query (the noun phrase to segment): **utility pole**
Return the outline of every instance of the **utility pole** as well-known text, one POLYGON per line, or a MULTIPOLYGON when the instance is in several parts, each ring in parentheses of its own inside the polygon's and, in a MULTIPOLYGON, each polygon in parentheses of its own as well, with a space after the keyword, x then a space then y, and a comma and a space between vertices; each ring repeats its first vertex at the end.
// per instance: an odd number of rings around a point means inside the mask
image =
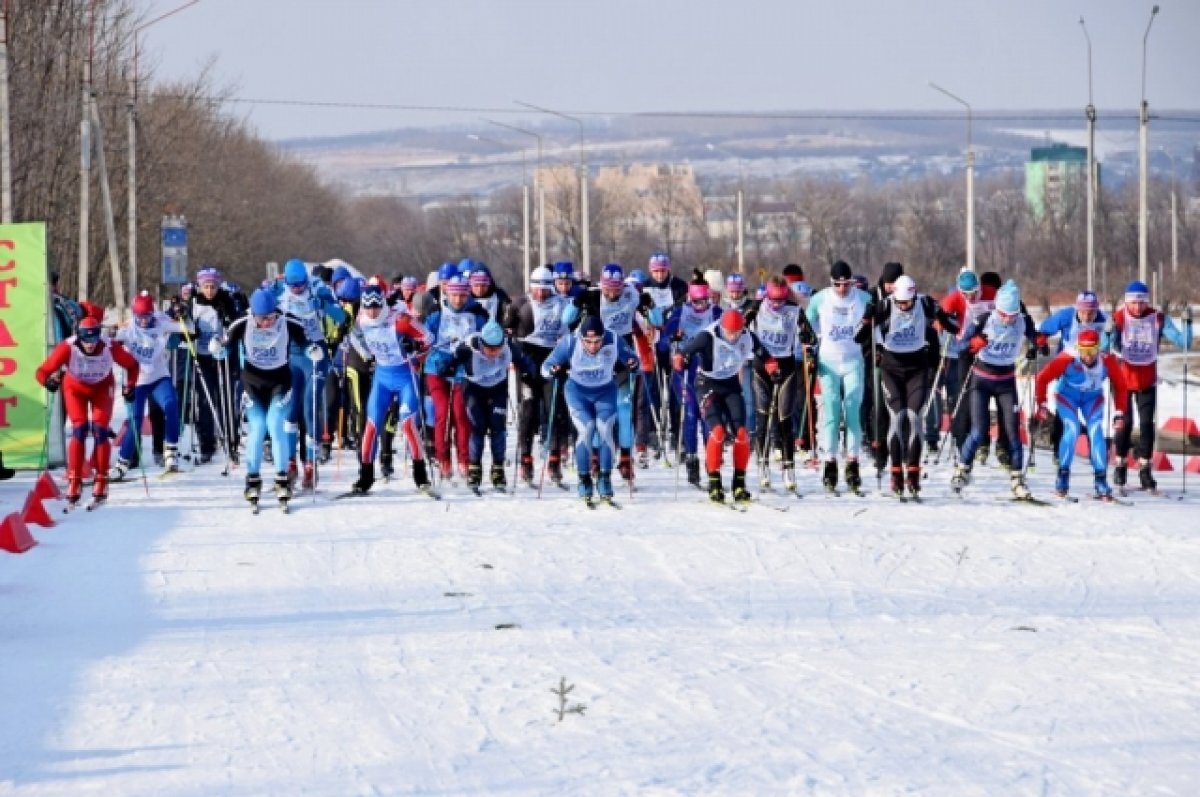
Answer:
POLYGON ((1087 41, 1088 65, 1088 104, 1085 110, 1088 132, 1086 189, 1087 215, 1087 239, 1086 278, 1087 290, 1095 291, 1095 250, 1094 246, 1096 174, 1095 167, 1095 129, 1096 111, 1093 100, 1092 61, 1092 50, 1090 37, 1083 17, 1080 17, 1079 23, 1087 41))
POLYGON ((1149 112, 1146 98, 1146 56, 1148 37, 1155 17, 1159 11, 1159 6, 1154 4, 1143 39, 1142 78, 1142 96, 1140 108, 1139 123, 1139 210, 1138 245, 1139 281, 1146 282, 1148 275, 1148 210, 1147 195, 1148 173, 1148 130, 1149 112))
POLYGON ((966 192, 966 252, 967 268, 971 271, 975 271, 974 181, 974 153, 972 147, 972 131, 973 113, 971 105, 961 98, 944 88, 930 81, 930 86, 937 91, 947 96, 966 107, 967 111, 966 192))

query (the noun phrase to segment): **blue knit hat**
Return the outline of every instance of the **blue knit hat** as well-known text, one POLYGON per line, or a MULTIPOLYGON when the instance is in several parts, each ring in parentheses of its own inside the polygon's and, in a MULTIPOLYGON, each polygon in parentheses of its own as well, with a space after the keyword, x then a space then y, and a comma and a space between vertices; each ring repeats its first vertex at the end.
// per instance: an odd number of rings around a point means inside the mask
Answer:
POLYGON ((978 290, 980 285, 978 276, 974 271, 964 270, 959 273, 956 284, 959 291, 964 292, 972 292, 978 290))
POLYGON ((1018 287, 1014 281, 1008 280, 1000 289, 996 294, 995 305, 996 309, 1004 313, 1011 315, 1019 312, 1021 301, 1020 292, 1018 287))

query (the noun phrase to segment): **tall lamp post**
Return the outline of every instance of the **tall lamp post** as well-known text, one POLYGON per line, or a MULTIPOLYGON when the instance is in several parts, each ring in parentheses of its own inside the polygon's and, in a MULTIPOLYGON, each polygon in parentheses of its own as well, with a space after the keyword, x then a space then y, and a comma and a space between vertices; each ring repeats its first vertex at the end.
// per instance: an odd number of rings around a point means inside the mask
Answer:
MULTIPOLYGON (((736 195, 737 241, 737 268, 739 273, 745 274, 744 263, 744 166, 742 160, 739 156, 734 155, 737 159, 739 168, 739 183, 736 195)), ((722 151, 733 156, 729 151, 710 143, 706 143, 706 148, 711 151, 722 151)))
MULTIPOLYGON (((523 272, 523 283, 526 293, 529 288, 530 254, 530 239, 529 190, 526 178, 526 152, 525 148, 520 148, 522 159, 522 208, 524 265, 523 272)), ((500 141, 495 139, 475 134, 467 134, 468 139, 491 143, 505 149, 512 149, 512 145, 500 141)))
POLYGON ((1147 282, 1148 272, 1147 232, 1148 226, 1147 213, 1148 149, 1148 103, 1146 99, 1146 59, 1148 37, 1155 17, 1159 11, 1159 6, 1154 4, 1143 38, 1141 97, 1139 125, 1139 222, 1138 233, 1139 279, 1143 282, 1147 282))
POLYGON ((540 175, 542 167, 543 144, 541 135, 537 133, 526 129, 489 119, 483 117, 483 121, 496 126, 534 137, 537 143, 537 161, 533 184, 534 190, 534 199, 537 208, 538 228, 538 244, 539 264, 543 265, 547 264, 544 190, 540 182, 540 175))
POLYGON ((128 163, 127 229, 128 241, 128 283, 131 296, 136 293, 138 272, 137 257, 137 111, 139 76, 140 32, 201 1, 191 0, 133 29, 133 61, 129 79, 127 108, 128 163))
POLYGON ((590 239, 588 209, 589 207, 587 185, 587 169, 584 152, 584 140, 583 123, 581 119, 556 111, 520 101, 515 101, 518 105, 570 121, 578 125, 579 129, 579 170, 580 192, 581 232, 581 263, 582 271, 585 276, 590 277, 590 239))
POLYGON ((1170 211, 1171 215, 1171 253, 1172 275, 1177 274, 1177 266, 1178 262, 1177 255, 1178 250, 1177 243, 1177 223, 1178 219, 1177 204, 1177 173, 1175 160, 1165 148, 1160 147, 1159 151, 1169 160, 1171 167, 1170 211))
POLYGON ((1086 277, 1088 290, 1094 291, 1095 281, 1095 248, 1094 244, 1096 175, 1095 166, 1095 129, 1096 111, 1093 98, 1092 61, 1092 46, 1084 18, 1080 16, 1079 23, 1087 42, 1088 70, 1088 104, 1085 110, 1088 130, 1086 190, 1087 216, 1087 240, 1086 277))
POLYGON ((972 147, 972 133, 973 113, 971 105, 961 98, 944 88, 930 81, 930 87, 963 105, 967 111, 966 190, 966 252, 967 268, 971 271, 975 271, 974 181, 974 153, 972 147))

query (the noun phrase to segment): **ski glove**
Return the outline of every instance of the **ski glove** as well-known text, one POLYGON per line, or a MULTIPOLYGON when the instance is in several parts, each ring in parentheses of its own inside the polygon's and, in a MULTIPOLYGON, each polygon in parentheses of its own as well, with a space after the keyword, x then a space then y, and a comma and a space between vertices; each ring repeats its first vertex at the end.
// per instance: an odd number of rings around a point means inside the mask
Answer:
MULTIPOLYGON (((217 360, 224 360, 227 355, 226 349, 218 344, 215 348, 211 343, 209 347, 210 354, 212 354, 213 358, 217 360)), ((215 338, 213 343, 216 343, 215 338)))
POLYGON ((685 356, 681 353, 677 352, 672 355, 671 363, 672 361, 672 368, 676 371, 682 371, 686 368, 685 356))
POLYGON ((321 346, 315 344, 310 344, 306 350, 306 355, 314 364, 322 361, 325 357, 325 353, 321 346))
POLYGON ((47 376, 44 386, 51 394, 57 391, 61 385, 61 379, 56 375, 47 376))
POLYGON ((1037 361, 1038 353, 1038 348, 1035 346, 1028 346, 1025 355, 1027 360, 1031 362, 1037 361))
POLYGON ((133 400, 134 396, 135 386, 130 383, 126 383, 122 389, 122 396, 124 401, 129 402, 133 400))
POLYGON ((1114 433, 1118 433, 1125 428, 1125 420, 1122 412, 1115 412, 1112 418, 1112 429, 1114 433))
POLYGON ((982 335, 976 335, 969 340, 969 349, 972 354, 976 354, 988 345, 988 339, 982 335))
POLYGON ((1049 411, 1047 406, 1043 403, 1037 406, 1034 416, 1034 420, 1039 424, 1045 423, 1049 416, 1049 411))

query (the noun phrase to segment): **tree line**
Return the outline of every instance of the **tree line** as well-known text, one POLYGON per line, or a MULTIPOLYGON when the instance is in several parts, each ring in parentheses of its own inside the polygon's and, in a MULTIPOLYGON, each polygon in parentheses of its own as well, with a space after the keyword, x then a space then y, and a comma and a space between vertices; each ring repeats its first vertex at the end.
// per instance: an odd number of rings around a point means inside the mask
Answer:
MULTIPOLYGON (((345 259, 367 273, 424 275, 445 261, 470 256, 489 263, 502 286, 519 290, 523 265, 521 193, 517 186, 423 210, 400 197, 357 197, 321 179, 313 169, 262 138, 222 102, 232 92, 216 85, 211 64, 190 80, 162 84, 143 58, 137 106, 138 288, 152 288, 160 280, 159 227, 163 211, 181 212, 189 219, 189 261, 216 265, 230 278, 251 286, 262 279, 267 261, 345 259)), ((799 262, 821 285, 828 263, 841 258, 872 278, 886 260, 903 261, 931 293, 944 291, 965 261, 964 182, 957 176, 922 177, 883 185, 836 176, 807 176, 702 184, 707 193, 730 197, 739 186, 745 190, 747 212, 745 264, 751 275, 799 262), (770 224, 758 223, 755 208, 768 198, 788 210, 770 224)), ((9 42, 14 220, 47 222, 49 258, 65 293, 75 292, 79 246, 80 126, 91 0, 45 0, 10 5, 9 42)), ((1086 214, 1082 192, 1071 193, 1058 211, 1036 219, 1026 205, 1020 173, 976 181, 976 267, 1019 279, 1028 294, 1050 300, 1078 291, 1085 282, 1086 214)), ((683 267, 735 269, 734 234, 711 235, 701 206, 681 200, 674 179, 665 176, 640 198, 589 187, 592 266, 613 260, 638 268, 655 249, 667 249, 683 267)), ((128 119, 133 61, 133 30, 146 19, 131 0, 97 0, 92 66, 123 272, 127 254, 128 119)), ((1097 201, 1095 241, 1099 291, 1114 300, 1137 272, 1137 184, 1103 187, 1097 201)), ((1149 263, 1165 265, 1161 295, 1184 301, 1197 298, 1194 277, 1200 254, 1200 222, 1184 213, 1190 186, 1180 184, 1177 221, 1178 273, 1171 273, 1170 183, 1153 179, 1150 189, 1149 263)), ((546 185, 549 250, 544 259, 580 259, 579 183, 570 180, 546 185)), ((97 181, 93 183, 89 248, 90 301, 112 302, 108 270, 109 247, 97 181)))

